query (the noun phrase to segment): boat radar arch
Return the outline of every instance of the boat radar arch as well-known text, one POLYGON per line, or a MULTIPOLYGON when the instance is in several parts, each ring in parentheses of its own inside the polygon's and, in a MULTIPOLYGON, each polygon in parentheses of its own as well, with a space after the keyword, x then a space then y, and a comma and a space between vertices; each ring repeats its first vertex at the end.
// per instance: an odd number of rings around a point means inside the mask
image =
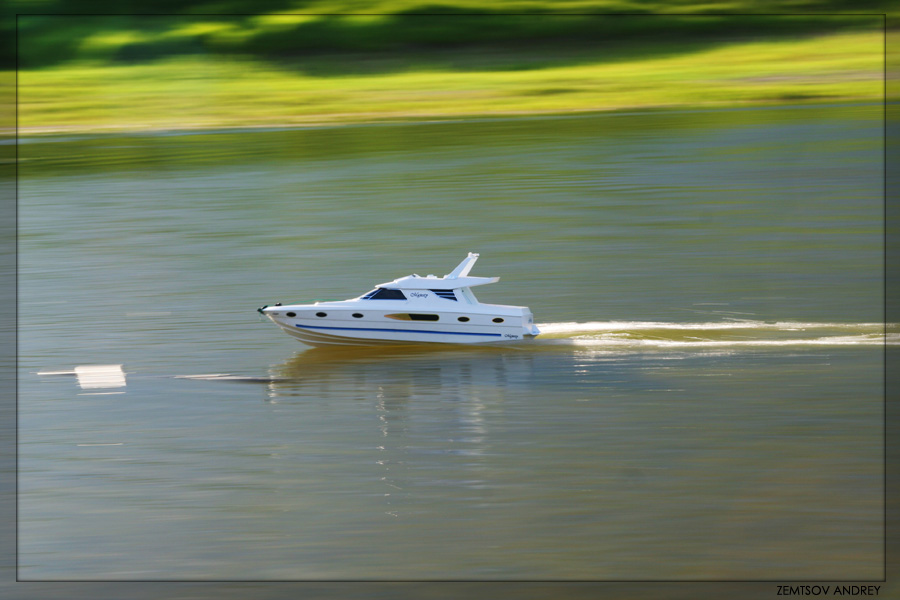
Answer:
POLYGON ((467 276, 476 262, 480 255, 477 253, 473 253, 469 252, 467 257, 449 274, 445 275, 444 279, 454 279, 467 276))

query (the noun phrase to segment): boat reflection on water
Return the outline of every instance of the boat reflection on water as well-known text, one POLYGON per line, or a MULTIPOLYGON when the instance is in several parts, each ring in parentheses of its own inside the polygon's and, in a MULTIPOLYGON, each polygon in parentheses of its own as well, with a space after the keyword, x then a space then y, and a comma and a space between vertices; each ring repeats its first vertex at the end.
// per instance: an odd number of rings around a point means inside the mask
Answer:
POLYGON ((273 402, 285 402, 302 398, 328 400, 379 398, 392 405, 398 405, 414 400, 438 399, 466 402, 478 397, 502 400, 508 393, 531 385, 535 353, 505 348, 487 347, 458 348, 419 345, 399 347, 365 347, 315 348, 298 353, 288 361, 270 368, 268 399, 273 402))
POLYGON ((378 498, 381 513, 391 518, 408 517, 421 511, 423 498, 442 497, 490 487, 496 476, 492 462, 514 422, 520 420, 512 398, 521 398, 533 384, 535 353, 501 348, 409 347, 403 348, 316 348, 299 353, 284 363, 272 367, 267 397, 273 409, 298 426, 298 435, 307 452, 338 463, 329 468, 342 472, 359 461, 373 465, 364 475, 352 475, 357 480, 369 478, 368 492, 378 498))

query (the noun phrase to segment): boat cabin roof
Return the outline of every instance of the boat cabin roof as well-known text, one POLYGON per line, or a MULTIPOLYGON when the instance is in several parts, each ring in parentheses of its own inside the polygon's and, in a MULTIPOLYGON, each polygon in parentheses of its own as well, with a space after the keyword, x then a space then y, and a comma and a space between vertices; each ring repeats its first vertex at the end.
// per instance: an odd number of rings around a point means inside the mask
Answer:
POLYGON ((405 289, 412 290, 425 289, 429 290, 438 289, 455 289, 493 283, 499 280, 499 277, 469 277, 453 279, 431 276, 424 277, 417 275, 412 275, 400 278, 389 282, 379 284, 375 287, 384 288, 405 289))
POLYGON ((415 274, 399 278, 376 286, 380 288, 395 288, 412 290, 423 289, 433 290, 438 289, 456 289, 493 283, 499 280, 499 277, 474 277, 467 275, 480 255, 476 253, 470 253, 450 274, 440 277, 430 275, 423 277, 415 274))

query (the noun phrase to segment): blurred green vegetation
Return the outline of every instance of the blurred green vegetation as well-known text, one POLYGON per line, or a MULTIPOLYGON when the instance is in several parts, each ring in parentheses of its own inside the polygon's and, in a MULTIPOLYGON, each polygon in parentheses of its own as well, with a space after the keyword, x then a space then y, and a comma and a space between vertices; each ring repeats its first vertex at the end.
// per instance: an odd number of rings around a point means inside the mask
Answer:
POLYGON ((454 50, 406 59, 360 55, 311 57, 298 66, 248 58, 222 60, 190 56, 133 65, 80 64, 19 72, 19 123, 24 132, 43 133, 77 130, 107 131, 332 124, 336 123, 649 108, 721 106, 806 101, 878 101, 881 97, 883 35, 875 31, 705 46, 701 44, 661 42, 635 47, 549 50, 545 48, 490 54, 454 50))
POLYGON ((891 2, 818 0, 689 2, 685 0, 481 0, 221 0, 136 2, 132 0, 9 0, 0 16, 6 68, 12 69, 17 32, 20 125, 33 131, 86 130, 315 124, 390 119, 736 104, 754 102, 873 100, 881 97, 883 17, 866 13, 886 13, 891 2))
POLYGON ((184 54, 233 54, 270 58, 284 58, 320 53, 351 52, 403 52, 490 45, 545 43, 596 43, 639 38, 668 40, 773 35, 794 35, 880 27, 881 19, 858 13, 884 13, 892 3, 881 0, 838 1, 834 0, 737 0, 713 2, 674 0, 498 0, 488 3, 483 0, 371 0, 202 0, 192 1, 158 0, 152 2, 88 0, 10 0, 0 26, 6 45, 14 41, 15 12, 18 16, 19 67, 34 68, 76 60, 119 62, 149 61, 184 54))

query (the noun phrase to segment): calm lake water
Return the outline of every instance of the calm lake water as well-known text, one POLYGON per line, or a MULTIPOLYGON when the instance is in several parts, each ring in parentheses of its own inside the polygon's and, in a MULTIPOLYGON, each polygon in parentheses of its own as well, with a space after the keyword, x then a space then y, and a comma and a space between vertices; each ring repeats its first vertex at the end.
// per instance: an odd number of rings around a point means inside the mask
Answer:
POLYGON ((880 106, 834 106, 582 116, 268 131, 22 139, 19 196, 19 576, 24 579, 468 580, 880 579, 883 565, 883 449, 882 114, 880 106), (502 277, 478 292, 484 302, 528 305, 544 335, 528 345, 503 347, 427 346, 374 351, 310 349, 284 335, 254 311, 266 303, 351 298, 400 275, 449 272, 469 251, 482 253, 472 275, 502 277), (85 367, 120 364, 97 375, 85 367))

